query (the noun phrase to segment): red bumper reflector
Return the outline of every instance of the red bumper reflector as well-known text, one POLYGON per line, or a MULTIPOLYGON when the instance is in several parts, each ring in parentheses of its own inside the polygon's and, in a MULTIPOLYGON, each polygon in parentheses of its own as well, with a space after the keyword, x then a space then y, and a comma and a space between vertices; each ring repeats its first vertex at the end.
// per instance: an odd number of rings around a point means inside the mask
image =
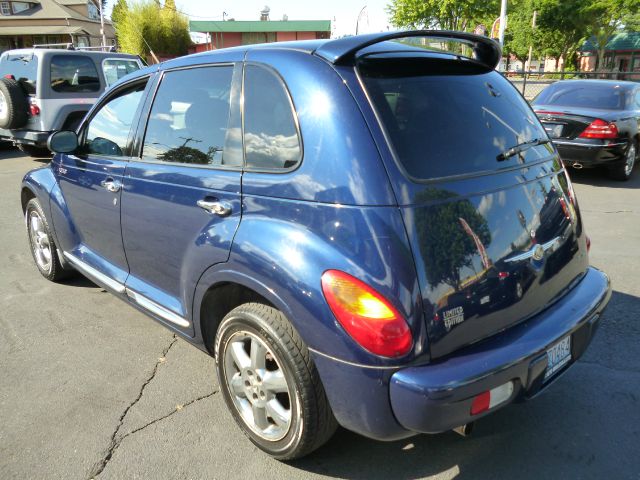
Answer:
POLYGON ((472 404, 470 413, 472 415, 476 415, 489 410, 490 400, 491 398, 490 391, 486 391, 475 397, 472 404))
POLYGON ((36 116, 40 114, 40 109, 37 105, 33 104, 31 105, 30 105, 29 109, 31 116, 36 116))

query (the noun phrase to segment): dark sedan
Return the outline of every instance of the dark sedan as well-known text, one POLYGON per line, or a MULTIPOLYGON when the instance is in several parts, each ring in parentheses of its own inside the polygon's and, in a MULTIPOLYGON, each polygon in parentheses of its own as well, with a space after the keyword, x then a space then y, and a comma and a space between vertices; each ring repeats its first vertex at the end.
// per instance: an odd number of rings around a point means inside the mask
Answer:
POLYGON ((533 107, 549 136, 553 141, 564 163, 577 169, 601 166, 607 168, 612 178, 624 181, 630 178, 639 153, 640 127, 640 84, 632 82, 597 80, 568 80, 554 83, 545 89, 532 103, 533 107))

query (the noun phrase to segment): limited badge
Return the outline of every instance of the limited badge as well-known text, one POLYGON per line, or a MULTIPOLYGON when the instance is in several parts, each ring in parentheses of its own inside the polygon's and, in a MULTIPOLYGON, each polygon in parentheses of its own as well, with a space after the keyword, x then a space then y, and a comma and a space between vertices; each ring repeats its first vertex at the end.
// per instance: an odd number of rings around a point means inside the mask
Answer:
POLYGON ((457 307, 443 312, 443 321, 446 329, 449 330, 454 326, 463 322, 464 320, 464 312, 463 307, 457 307))

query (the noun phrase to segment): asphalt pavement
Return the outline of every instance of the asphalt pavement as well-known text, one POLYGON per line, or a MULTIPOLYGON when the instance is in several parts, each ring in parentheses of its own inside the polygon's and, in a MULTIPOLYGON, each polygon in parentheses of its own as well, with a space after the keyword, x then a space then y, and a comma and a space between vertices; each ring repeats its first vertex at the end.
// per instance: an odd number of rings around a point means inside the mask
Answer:
POLYGON ((472 436, 463 438, 452 432, 389 443, 372 441, 340 429, 330 443, 307 458, 289 464, 272 460, 253 447, 236 427, 219 393, 212 359, 171 334, 162 327, 82 277, 61 285, 48 282, 38 274, 29 251, 19 200, 19 182, 26 171, 47 164, 6 149, 0 151, 0 479, 283 479, 332 478, 344 479, 495 478, 539 479, 546 478, 640 479, 640 181, 640 167, 629 183, 609 181, 600 171, 571 172, 586 228, 592 240, 591 262, 612 277, 614 293, 595 340, 583 358, 558 381, 534 401, 512 405, 478 422, 472 436))

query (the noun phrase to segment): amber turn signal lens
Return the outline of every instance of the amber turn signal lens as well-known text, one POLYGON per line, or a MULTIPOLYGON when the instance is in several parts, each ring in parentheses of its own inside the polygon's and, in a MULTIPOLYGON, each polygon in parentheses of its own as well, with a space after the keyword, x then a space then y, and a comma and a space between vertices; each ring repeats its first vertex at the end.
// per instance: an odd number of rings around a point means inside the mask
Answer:
POLYGON ((409 353, 413 343, 411 332, 406 321, 394 307, 376 291, 363 282, 348 274, 337 270, 329 270, 324 273, 321 280, 323 292, 328 304, 337 320, 352 338, 365 349, 374 354, 387 357, 399 357, 409 353))

